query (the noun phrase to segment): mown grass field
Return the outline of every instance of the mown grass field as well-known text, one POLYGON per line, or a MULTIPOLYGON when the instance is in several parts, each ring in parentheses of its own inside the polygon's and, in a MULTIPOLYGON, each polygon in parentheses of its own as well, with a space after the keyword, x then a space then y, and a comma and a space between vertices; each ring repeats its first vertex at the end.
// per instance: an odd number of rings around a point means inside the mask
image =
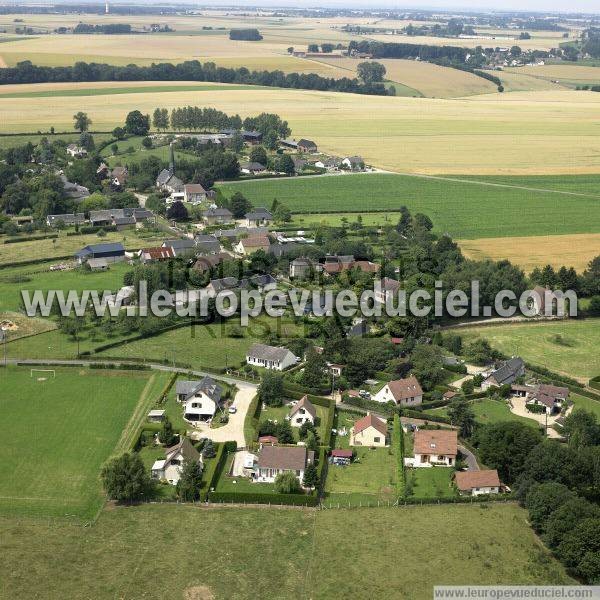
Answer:
POLYGON ((94 371, 66 369, 56 371, 56 379, 50 374, 30 374, 30 368, 8 368, 2 369, 0 393, 2 445, 0 449, 0 513, 7 515, 32 515, 50 517, 74 517, 78 519, 90 519, 103 503, 99 475, 102 464, 115 450, 125 429, 136 429, 130 421, 137 405, 153 393, 158 394, 158 380, 167 376, 136 372, 94 371))
POLYGON ((85 290, 106 290, 117 291, 123 284, 123 275, 132 268, 126 262, 112 264, 108 271, 93 272, 78 268, 66 271, 51 271, 47 270, 51 263, 45 263, 27 266, 0 268, 0 312, 20 309, 21 290, 29 290, 31 296, 35 290, 47 291, 52 289, 65 291, 72 290, 80 291, 85 290))
POLYGON ((117 232, 106 232, 105 237, 100 237, 96 234, 91 234, 67 236, 65 231, 59 232, 59 237, 54 239, 30 240, 25 237, 17 243, 5 244, 0 244, 0 265, 10 265, 47 258, 66 257, 72 258, 75 252, 88 245, 112 242, 121 242, 127 250, 133 250, 154 245, 165 238, 150 232, 136 231, 134 228, 117 232))
POLYGON ((533 364, 543 366, 551 370, 585 380, 600 374, 600 355, 598 348, 600 337, 600 319, 584 319, 541 323, 496 325, 465 329, 460 332, 466 342, 479 338, 486 338, 493 347, 508 355, 518 355, 533 364))
MULTIPOLYGON (((228 195, 239 190, 257 206, 270 205, 275 197, 294 212, 314 214, 304 217, 306 222, 322 218, 315 211, 345 212, 350 210, 366 213, 370 211, 386 211, 393 213, 405 204, 412 212, 423 212, 433 220, 436 231, 450 233, 454 238, 470 239, 600 232, 600 218, 594 218, 600 204, 600 193, 592 187, 600 182, 596 176, 572 176, 540 178, 517 177, 501 179, 481 177, 473 179, 419 177, 389 174, 358 174, 331 177, 259 180, 221 185, 221 189, 228 195), (503 218, 488 218, 496 211, 500 211, 503 218)), ((379 214, 380 223, 385 219, 379 214)), ((597 247, 592 242, 590 248, 597 247)))
MULTIPOLYGON (((220 89, 215 91, 190 91, 55 97, 51 103, 45 97, 28 97, 17 103, 11 98, 0 98, 0 110, 3 116, 0 132, 34 132, 54 126, 58 130, 72 129, 72 115, 81 110, 87 112, 98 131, 109 131, 121 124, 133 106, 145 113, 152 113, 157 106, 172 108, 186 105, 209 106, 244 117, 265 112, 276 112, 289 122, 295 136, 315 139, 322 150, 340 155, 359 154, 370 164, 392 171, 425 173, 524 174, 597 173, 600 166, 596 143, 600 129, 600 94, 573 91, 495 93, 459 99, 442 99, 368 96, 327 92, 256 87, 251 90, 220 89)), ((91 83, 88 88, 97 89, 98 85, 91 83)))
POLYGON ((558 65, 527 66, 507 69, 506 72, 522 74, 540 79, 549 80, 557 80, 560 84, 567 85, 587 84, 589 85, 600 84, 600 68, 596 66, 584 66, 577 64, 572 64, 565 63, 558 65))
POLYGON ((565 584, 574 583, 541 545, 526 521, 526 512, 515 504, 489 505, 446 505, 402 508, 313 511, 191 507, 164 504, 105 510, 96 524, 86 529, 57 521, 29 519, 12 520, 0 518, 0 546, 4 559, 3 598, 14 600, 42 597, 47 599, 84 598, 111 599, 117 597, 225 599, 275 598, 320 600, 343 597, 365 598, 365 581, 369 597, 430 600, 433 582, 451 585, 469 584, 565 584), (206 540, 223 540, 216 544, 197 543, 199 530, 206 540), (56 576, 56 564, 62 565, 60 578, 56 576), (406 551, 408 539, 411 551, 406 551))
POLYGON ((582 272, 591 260, 600 253, 600 233, 588 234, 557 235, 520 237, 512 237, 509 243, 505 237, 476 239, 472 240, 459 240, 460 247, 466 257, 476 260, 490 259, 495 260, 507 259, 529 272, 535 267, 544 266, 549 263, 556 268, 564 265, 574 267, 578 272, 582 272))

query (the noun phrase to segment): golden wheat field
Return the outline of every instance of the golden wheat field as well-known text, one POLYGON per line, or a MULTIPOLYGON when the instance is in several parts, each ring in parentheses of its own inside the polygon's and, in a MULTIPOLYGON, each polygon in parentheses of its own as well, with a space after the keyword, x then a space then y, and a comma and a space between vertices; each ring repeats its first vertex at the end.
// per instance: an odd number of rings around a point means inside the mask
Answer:
MULTIPOLYGON (((188 105, 211 106, 233 114, 254 115, 264 111, 275 112, 289 121, 295 135, 316 139, 321 149, 336 154, 361 154, 368 163, 387 170, 418 173, 525 174, 594 173, 600 169, 600 94, 571 91, 498 93, 459 99, 436 99, 368 96, 327 92, 257 88, 240 90, 220 84, 214 90, 111 94, 110 87, 105 95, 28 97, 35 86, 22 86, 24 97, 20 100, 0 97, 0 132, 24 132, 47 131, 52 124, 58 130, 72 130, 72 115, 81 110, 88 112, 97 130, 109 130, 123 122, 127 112, 135 108, 150 114, 158 105, 169 108, 188 105)), ((93 89, 98 85, 90 82, 89 87, 93 89)))
POLYGON ((600 253, 600 234, 574 234, 572 235, 561 235, 526 237, 494 238, 463 240, 459 242, 462 252, 466 257, 476 260, 491 259, 496 260, 507 259, 529 272, 536 267, 542 267, 549 264, 556 268, 564 265, 574 267, 578 272, 582 272, 587 266, 590 260, 600 253))
POLYGON ((600 67, 563 64, 551 65, 525 66, 516 68, 506 69, 505 72, 527 75, 538 79, 551 80, 556 80, 562 83, 600 84, 600 67))
MULTIPOLYGON (((385 59, 376 61, 386 66, 386 79, 413 88, 428 97, 457 97, 496 92, 496 86, 491 82, 467 72, 426 62, 400 59, 385 59)), ((324 63, 348 70, 351 76, 356 76, 356 69, 361 60, 349 58, 319 59, 324 63)))

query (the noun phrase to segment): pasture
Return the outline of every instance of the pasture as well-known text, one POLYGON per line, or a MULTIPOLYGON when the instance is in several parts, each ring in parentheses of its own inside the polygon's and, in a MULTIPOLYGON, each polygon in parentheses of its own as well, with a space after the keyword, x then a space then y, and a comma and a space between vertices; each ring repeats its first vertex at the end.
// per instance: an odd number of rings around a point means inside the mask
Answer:
MULTIPOLYGON (((226 196, 240 190, 256 206, 269 206, 275 197, 294 212, 310 214, 303 217, 306 223, 330 218, 327 214, 317 215, 314 211, 335 212, 357 211, 365 214, 371 211, 397 212, 403 204, 413 212, 423 212, 432 218, 436 232, 449 232, 456 239, 472 239, 523 236, 538 236, 579 233, 600 232, 600 220, 592 216, 598 213, 600 195, 593 187, 599 179, 593 176, 582 177, 568 176, 557 178, 506 178, 501 182, 494 178, 479 177, 475 179, 422 177, 388 174, 356 174, 325 177, 260 180, 220 185, 226 196), (502 219, 486 218, 501 207, 502 219)), ((385 217, 378 215, 379 223, 385 222, 385 217)), ((590 250, 596 247, 591 239, 590 250)), ((348 215, 350 222, 356 218, 348 215)))
POLYGON ((600 354, 597 350, 600 338, 600 319, 586 319, 520 324, 492 325, 481 327, 465 328, 459 332, 466 343, 478 338, 486 338, 493 347, 510 356, 517 355, 529 362, 584 381, 600 374, 600 354))
POLYGON ((150 375, 140 372, 94 371, 66 369, 56 371, 56 379, 50 374, 30 374, 30 368, 3 368, 0 390, 2 445, 0 449, 0 513, 7 515, 27 515, 90 519, 102 505, 99 474, 102 464, 116 449, 122 437, 128 441, 145 413, 136 414, 136 406, 146 404, 160 388, 159 381, 166 380, 166 374, 150 375))
POLYGON ((574 267, 578 272, 582 272, 587 266, 591 259, 600 254, 600 233, 588 234, 557 235, 522 237, 513 236, 508 244, 506 237, 488 238, 469 240, 459 240, 460 247, 466 257, 476 260, 490 259, 494 260, 507 259, 529 272, 536 267, 540 267, 550 264, 556 268, 564 265, 574 267))
POLYGON ((24 236, 21 242, 8 244, 0 244, 0 265, 12 265, 34 260, 72 257, 74 253, 87 245, 111 242, 121 242, 127 250, 133 250, 154 245, 163 239, 157 234, 130 229, 117 232, 106 232, 105 237, 100 237, 96 234, 90 234, 67 236, 65 231, 59 232, 59 238, 38 240, 29 240, 24 236))
POLYGON ((364 597, 366 580, 372 596, 423 600, 432 598, 432 582, 442 574, 445 585, 474 584, 574 584, 562 567, 540 544, 526 521, 526 511, 512 504, 426 506, 401 508, 314 511, 243 508, 205 508, 180 505, 151 505, 105 510, 96 524, 87 530, 57 521, 0 519, 0 545, 4 559, 3 595, 14 600, 43 597, 49 600, 90 596, 101 600, 134 595, 152 600, 166 597, 207 599, 300 598, 364 597), (206 540, 227 540, 222 544, 198 543, 198 531, 206 540), (55 575, 56 561, 65 566, 59 579, 55 575), (358 523, 369 523, 360 535, 354 535, 358 523), (349 560, 349 556, 361 556, 361 561, 349 560), (402 556, 402 569, 397 567, 402 556), (406 551, 408 539, 411 551, 406 551))
MULTIPOLYGON (((363 96, 342 93, 256 87, 251 90, 228 89, 170 92, 134 93, 56 97, 51 103, 44 97, 28 97, 17 103, 11 98, 0 98, 0 110, 3 115, 0 132, 34 132, 47 129, 52 125, 58 130, 72 129, 72 115, 82 109, 94 120, 94 130, 108 131, 124 122, 126 114, 134 108, 150 114, 158 106, 170 108, 188 105, 209 106, 244 117, 265 111, 278 113, 289 122, 295 136, 315 139, 322 150, 340 155, 359 154, 370 164, 391 171, 433 174, 447 173, 478 174, 525 174, 596 173, 600 167, 596 141, 600 132, 600 94, 573 91, 494 93, 458 99, 445 99, 363 96)), ((91 82, 88 88, 97 89, 97 85, 91 82)))

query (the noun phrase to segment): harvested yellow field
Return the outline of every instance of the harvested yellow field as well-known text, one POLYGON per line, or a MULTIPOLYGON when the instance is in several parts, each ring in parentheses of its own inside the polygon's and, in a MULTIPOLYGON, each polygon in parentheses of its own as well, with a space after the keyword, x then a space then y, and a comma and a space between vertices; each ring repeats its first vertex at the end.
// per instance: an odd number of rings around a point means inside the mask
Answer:
POLYGON ((506 70, 493 73, 501 80, 506 92, 525 91, 542 91, 567 89, 567 87, 562 85, 551 82, 550 80, 530 75, 520 70, 506 70))
POLYGON ((519 74, 523 74, 537 78, 557 80, 560 82, 572 82, 594 84, 600 83, 600 67, 573 65, 563 64, 561 65, 551 65, 529 66, 507 69, 504 71, 519 74))
MULTIPOLYGON (((451 68, 420 61, 397 59, 376 60, 385 66, 387 72, 385 78, 417 90, 426 97, 439 97, 443 98, 475 95, 496 92, 496 86, 491 82, 470 73, 451 68)), ((357 66, 361 61, 356 59, 348 58, 340 59, 319 59, 323 62, 346 69, 355 76, 357 66)))
POLYGON ((572 266, 579 272, 583 271, 591 259, 600 254, 600 234, 574 234, 572 235, 561 235, 526 237, 492 238, 459 241, 463 254, 469 258, 477 260, 490 259, 496 260, 507 259, 529 272, 536 267, 542 267, 549 264, 556 268, 562 266, 572 266))
MULTIPOLYGON (((600 94, 570 91, 493 94, 457 99, 385 97, 284 89, 225 89, 223 85, 214 91, 210 90, 79 96, 23 97, 19 102, 12 98, 0 98, 0 132, 33 132, 54 126, 58 130, 72 131, 72 115, 81 110, 88 112, 97 130, 109 130, 123 122, 127 113, 135 108, 150 114, 158 105, 170 108, 187 105, 210 106, 241 116, 255 115, 264 111, 277 113, 289 121, 295 135, 316 139, 322 150, 341 155, 361 154, 367 163, 392 171, 431 174, 524 174, 597 173, 600 169, 600 94)), ((27 85, 27 93, 36 88, 27 85)))
POLYGON ((471 48, 478 46, 489 47, 503 47, 517 45, 524 49, 529 49, 548 50, 558 47, 563 40, 549 35, 553 32, 544 32, 545 36, 533 36, 528 40, 518 40, 518 33, 511 36, 505 35, 494 35, 485 33, 472 38, 450 38, 430 36, 413 36, 376 34, 368 37, 371 39, 382 42, 391 42, 432 45, 437 46, 449 46, 471 48))

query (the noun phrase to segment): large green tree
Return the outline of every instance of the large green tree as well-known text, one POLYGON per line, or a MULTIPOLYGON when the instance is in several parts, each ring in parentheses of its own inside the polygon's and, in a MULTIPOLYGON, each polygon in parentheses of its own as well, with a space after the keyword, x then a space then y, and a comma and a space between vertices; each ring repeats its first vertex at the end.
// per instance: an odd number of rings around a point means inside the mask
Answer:
POLYGON ((105 491, 110 499, 123 503, 138 501, 147 496, 152 483, 141 459, 137 453, 126 453, 119 457, 113 459, 106 464, 102 470, 101 477, 105 491))
POLYGON ((74 123, 74 128, 81 132, 87 131, 92 123, 92 121, 85 112, 80 111, 73 115, 74 123))
POLYGON ((197 461, 186 459, 183 463, 179 481, 178 482, 176 488, 178 497, 183 501, 192 502, 198 500, 200 496, 200 489, 202 482, 202 465, 197 461))

